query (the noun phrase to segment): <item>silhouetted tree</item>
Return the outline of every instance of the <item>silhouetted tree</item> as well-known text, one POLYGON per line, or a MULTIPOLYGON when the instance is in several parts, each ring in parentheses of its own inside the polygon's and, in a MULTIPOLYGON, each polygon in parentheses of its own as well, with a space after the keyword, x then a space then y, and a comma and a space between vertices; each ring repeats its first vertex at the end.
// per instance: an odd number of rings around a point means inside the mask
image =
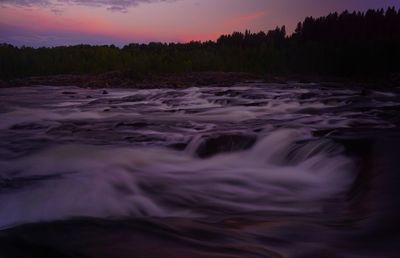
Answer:
POLYGON ((9 44, 0 44, 0 78, 5 79, 37 75, 101 73, 118 70, 132 76, 140 76, 153 73, 175 73, 195 71, 230 71, 264 73, 305 73, 349 76, 364 75, 381 75, 400 72, 400 11, 391 6, 386 11, 382 9, 351 13, 346 11, 339 14, 335 12, 320 18, 307 17, 303 22, 299 22, 293 34, 287 37, 285 26, 277 27, 273 30, 254 33, 248 30, 220 36, 216 42, 209 41, 205 42, 173 43, 168 44, 155 42, 147 44, 130 44, 120 48, 113 45, 96 46, 84 45, 45 48, 15 47, 9 44))

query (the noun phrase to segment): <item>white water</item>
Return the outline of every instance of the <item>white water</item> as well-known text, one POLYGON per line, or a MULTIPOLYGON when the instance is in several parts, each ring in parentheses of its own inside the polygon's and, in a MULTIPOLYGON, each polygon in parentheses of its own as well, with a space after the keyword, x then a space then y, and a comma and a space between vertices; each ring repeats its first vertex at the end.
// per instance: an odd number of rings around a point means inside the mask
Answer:
POLYGON ((313 132, 320 129, 329 130, 350 127, 354 124, 379 128, 392 126, 389 122, 378 119, 375 107, 399 104, 394 93, 379 92, 378 98, 365 104, 371 111, 357 111, 357 92, 350 90, 327 90, 278 86, 256 84, 251 87, 243 86, 227 88, 194 88, 183 90, 111 90, 109 95, 101 95, 99 90, 67 88, 76 92, 76 96, 62 95, 62 88, 43 87, 2 90, 0 96, 0 191, 0 228, 31 222, 60 220, 84 216, 104 218, 143 217, 195 217, 265 211, 310 213, 320 211, 330 199, 339 198, 348 191, 354 179, 353 162, 344 155, 342 147, 329 140, 314 137, 313 132), (233 152, 220 151, 209 159, 200 159, 195 153, 202 142, 211 137, 231 134, 256 136, 257 141, 250 149, 233 152), (168 147, 177 143, 185 145, 184 150, 178 151, 168 147), (301 96, 308 93, 316 94, 305 99, 301 96))
POLYGON ((292 130, 279 130, 260 140, 251 150, 227 154, 221 154, 206 160, 194 157, 189 153, 184 153, 161 148, 109 148, 80 145, 68 145, 47 149, 28 157, 1 163, 3 172, 2 177, 10 182, 24 178, 36 178, 40 176, 57 175, 61 176, 29 183, 16 189, 0 194, 0 221, 2 227, 21 223, 65 219, 76 216, 107 217, 115 218, 129 216, 181 217, 202 216, 218 211, 223 212, 282 211, 315 212, 322 208, 321 201, 338 195, 346 190, 353 179, 350 160, 340 155, 322 151, 314 155, 306 156, 314 150, 312 146, 297 154, 299 161, 293 165, 282 165, 284 158, 294 141, 310 137, 305 133, 292 130))

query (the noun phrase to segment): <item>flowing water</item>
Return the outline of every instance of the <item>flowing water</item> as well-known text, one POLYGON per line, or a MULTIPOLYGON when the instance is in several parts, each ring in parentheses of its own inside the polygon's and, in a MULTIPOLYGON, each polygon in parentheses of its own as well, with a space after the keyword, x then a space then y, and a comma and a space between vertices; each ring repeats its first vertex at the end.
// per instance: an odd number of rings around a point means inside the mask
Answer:
POLYGON ((0 257, 397 257, 398 227, 394 221, 398 214, 399 154, 400 89, 380 91, 297 83, 271 84, 253 82, 226 87, 211 87, 179 89, 153 89, 141 90, 111 89, 106 91, 73 87, 25 87, 0 90, 0 257))

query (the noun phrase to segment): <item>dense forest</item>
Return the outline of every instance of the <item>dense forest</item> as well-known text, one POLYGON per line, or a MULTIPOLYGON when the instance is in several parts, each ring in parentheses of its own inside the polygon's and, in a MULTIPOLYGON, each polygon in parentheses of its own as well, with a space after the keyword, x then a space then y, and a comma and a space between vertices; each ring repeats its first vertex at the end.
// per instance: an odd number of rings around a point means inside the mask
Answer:
POLYGON ((369 10, 365 12, 354 12, 332 13, 327 16, 318 18, 308 17, 298 24, 294 33, 287 36, 285 26, 266 32, 235 32, 230 35, 222 35, 217 41, 181 43, 168 43, 130 44, 120 48, 113 45, 98 46, 82 45, 44 48, 17 47, 7 44, 0 44, 0 78, 5 79, 38 75, 71 74, 94 74, 112 71, 121 71, 132 77, 155 73, 172 73, 210 71, 248 72, 262 74, 288 74, 292 73, 340 76, 380 76, 400 72, 400 11, 393 7, 386 10, 369 10))

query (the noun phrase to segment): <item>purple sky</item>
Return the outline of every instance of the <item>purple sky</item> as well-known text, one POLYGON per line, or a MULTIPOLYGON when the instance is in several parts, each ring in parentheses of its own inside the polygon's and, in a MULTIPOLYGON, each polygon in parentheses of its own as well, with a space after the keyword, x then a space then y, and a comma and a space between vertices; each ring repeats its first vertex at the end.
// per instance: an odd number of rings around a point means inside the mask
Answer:
POLYGON ((0 41, 20 46, 25 45, 34 47, 78 44, 82 43, 93 44, 115 44, 120 46, 132 42, 148 42, 152 41, 173 42, 184 42, 192 40, 215 40, 219 35, 249 29, 253 31, 268 30, 285 24, 289 32, 293 31, 298 21, 302 21, 307 16, 322 16, 334 11, 353 10, 365 10, 371 8, 386 8, 390 6, 400 7, 400 0, 0 0, 0 41))

